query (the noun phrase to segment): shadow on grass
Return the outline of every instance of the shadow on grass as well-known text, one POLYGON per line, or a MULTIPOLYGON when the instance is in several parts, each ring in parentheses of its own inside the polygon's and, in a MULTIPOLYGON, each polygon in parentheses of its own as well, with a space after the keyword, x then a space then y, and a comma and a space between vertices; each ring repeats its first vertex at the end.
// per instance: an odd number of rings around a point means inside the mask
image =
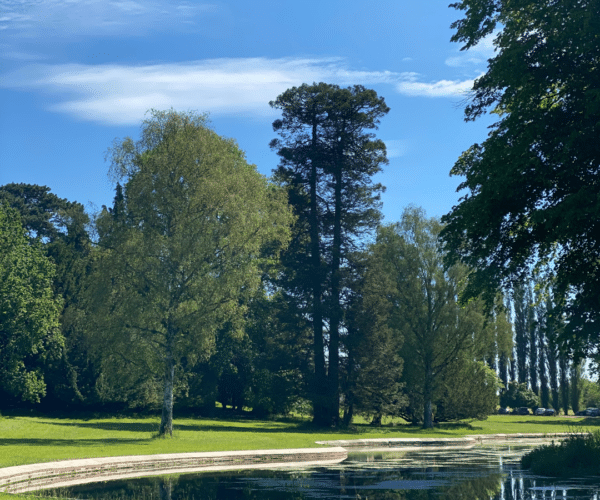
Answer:
POLYGON ((156 421, 152 422, 74 422, 62 422, 52 421, 50 425, 85 428, 90 428, 109 431, 141 432, 155 432, 159 430, 159 425, 156 421))
MULTIPOLYGON (((289 419, 269 421, 259 420, 250 421, 246 419, 202 419, 205 423, 187 423, 185 418, 174 422, 174 431, 201 432, 243 433, 264 434, 289 433, 300 434, 360 435, 374 433, 384 436, 389 434, 408 433, 418 435, 434 432, 443 435, 456 436, 458 431, 463 430, 474 432, 483 428, 468 422, 447 422, 438 424, 432 429, 424 429, 420 426, 407 424, 392 426, 372 426, 368 424, 355 424, 348 428, 319 427, 308 421, 290 421, 289 419)), ((52 425, 96 429, 114 432, 143 432, 156 433, 158 429, 158 422, 130 422, 122 421, 116 422, 68 422, 52 421, 52 425)))
POLYGON ((94 439, 66 439, 22 438, 15 439, 5 438, 0 438, 0 446, 54 446, 63 447, 61 446, 76 447, 105 446, 110 445, 137 445, 145 443, 149 443, 153 441, 152 439, 124 439, 116 438, 94 439))
POLYGON ((583 426, 588 427, 600 427, 600 418, 596 417, 588 417, 575 421, 571 419, 548 417, 540 417, 540 420, 534 420, 536 421, 528 420, 527 421, 519 420, 512 421, 509 423, 527 426, 558 426, 566 428, 581 427, 583 426))

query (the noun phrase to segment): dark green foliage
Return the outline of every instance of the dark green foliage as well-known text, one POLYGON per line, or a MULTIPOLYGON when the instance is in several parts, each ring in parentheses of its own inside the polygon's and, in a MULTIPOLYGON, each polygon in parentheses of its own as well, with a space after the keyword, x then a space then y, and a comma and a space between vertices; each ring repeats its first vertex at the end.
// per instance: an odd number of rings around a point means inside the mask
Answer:
POLYGON ((507 390, 500 395, 500 405, 504 407, 518 408, 523 407, 534 408, 539 406, 539 400, 537 395, 532 390, 527 387, 527 384, 514 381, 509 383, 507 390))
POLYGON ((46 390, 43 373, 39 366, 40 362, 54 360, 59 357, 65 341, 59 331, 59 318, 61 302, 55 298, 52 288, 52 281, 55 275, 55 266, 44 254, 40 242, 31 242, 26 236, 17 211, 0 202, 0 384, 4 392, 32 402, 39 402, 46 390))
POLYGON ((392 322, 394 299, 397 295, 393 273, 393 263, 385 259, 383 246, 375 244, 370 247, 367 253, 354 255, 353 264, 355 275, 346 316, 347 334, 344 339, 346 353, 342 381, 342 391, 344 399, 344 424, 349 425, 354 413, 373 417, 375 422, 380 422, 383 416, 396 416, 409 402, 402 390, 404 384, 401 381, 403 361, 399 354, 403 339, 400 331, 392 322))
POLYGON ((270 144, 280 157, 280 164, 274 177, 289 190, 291 203, 298 218, 292 249, 294 258, 284 260, 293 268, 286 271, 287 282, 280 281, 280 285, 311 320, 313 332, 313 372, 310 377, 310 397, 313 403, 314 421, 321 425, 337 425, 339 417, 339 393, 340 335, 344 318, 343 292, 348 255, 360 245, 361 238, 374 229, 381 218, 379 194, 384 188, 371 180, 387 161, 384 143, 368 131, 377 128, 379 121, 389 110, 382 98, 373 91, 357 85, 346 89, 323 83, 290 88, 269 105, 282 111, 283 117, 273 123, 273 129, 281 136, 270 144), (325 341, 324 330, 326 324, 328 332, 328 346, 325 341))
POLYGON ((579 477, 583 475, 600 475, 600 431, 594 431, 584 435, 573 435, 560 442, 538 447, 522 457, 521 464, 522 468, 530 469, 535 474, 544 476, 565 477, 579 477))
POLYGON ((512 302, 514 309, 515 349, 518 381, 526 386, 529 380, 528 361, 528 355, 530 351, 529 332, 530 327, 529 320, 529 310, 531 306, 528 294, 528 289, 522 285, 518 285, 513 292, 512 302))
POLYGON ((91 242, 87 229, 89 218, 81 204, 60 198, 54 194, 45 186, 25 184, 8 184, 0 187, 0 199, 3 199, 19 212, 30 239, 40 242, 42 250, 56 264, 56 272, 53 281, 53 288, 57 297, 62 299, 62 308, 60 316, 60 326, 65 342, 59 358, 40 364, 38 368, 44 373, 47 384, 47 393, 41 404, 48 408, 63 408, 70 405, 97 402, 95 387, 98 375, 92 364, 86 348, 83 333, 85 329, 85 312, 81 303, 82 288, 91 266, 91 242))
POLYGON ((570 369, 570 402, 571 408, 575 414, 580 410, 580 405, 582 393, 582 385, 583 379, 582 375, 583 363, 582 361, 572 361, 570 369))
POLYGON ((38 239, 45 243, 53 242, 57 240, 69 238, 73 240, 84 239, 79 243, 84 245, 87 235, 85 227, 89 220, 81 204, 63 199, 50 192, 50 187, 27 184, 17 184, 13 183, 0 186, 0 199, 19 212, 23 226, 31 239, 38 239))
POLYGON ((443 219, 447 224, 442 235, 448 246, 448 262, 459 260, 475 269, 468 282, 465 297, 476 297, 485 289, 490 302, 498 288, 524 282, 534 269, 552 284, 556 297, 566 298, 557 302, 554 314, 565 313, 567 321, 561 340, 575 351, 593 350, 599 341, 600 287, 600 205, 596 201, 600 194, 600 94, 597 83, 600 78, 600 29, 600 0, 527 0, 516 2, 489 0, 460 0, 452 5, 465 13, 465 17, 452 25, 457 30, 452 39, 468 49, 498 28, 493 44, 497 50, 489 62, 487 73, 476 80, 465 113, 466 120, 473 120, 491 109, 499 118, 482 144, 475 144, 462 154, 451 173, 465 177, 459 188, 466 190, 458 205, 443 219))
POLYGON ((446 376, 440 385, 439 394, 436 400, 436 420, 441 422, 465 419, 474 419, 483 420, 495 412, 498 402, 497 391, 501 386, 494 370, 482 362, 463 359, 449 366, 446 376))

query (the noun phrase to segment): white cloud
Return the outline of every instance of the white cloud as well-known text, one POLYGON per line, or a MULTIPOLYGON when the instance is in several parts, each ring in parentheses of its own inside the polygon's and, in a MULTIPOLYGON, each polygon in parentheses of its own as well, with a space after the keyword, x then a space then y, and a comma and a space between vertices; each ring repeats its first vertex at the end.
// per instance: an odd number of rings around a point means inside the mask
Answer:
POLYGON ((240 58, 196 61, 185 63, 169 63, 140 66, 67 64, 59 65, 40 64, 27 66, 1 77, 0 86, 11 88, 37 90, 57 96, 48 100, 50 110, 69 114, 79 119, 109 124, 134 124, 140 122, 149 108, 195 109, 220 114, 269 115, 273 113, 268 102, 290 87, 302 84, 323 81, 335 83, 343 86, 357 84, 369 85, 386 84, 394 86, 399 93, 409 96, 438 97, 455 96, 471 87, 472 81, 443 81, 423 83, 417 73, 396 73, 388 71, 359 71, 349 68, 342 58, 293 59, 240 58))
POLYGON ((430 82, 425 82, 419 81, 420 74, 412 72, 407 72, 402 74, 402 78, 396 85, 396 90, 401 94, 409 96, 436 97, 454 97, 463 95, 469 91, 472 87, 474 79, 458 80, 441 80, 430 82))
POLYGON ((464 51, 457 51, 456 55, 450 57, 445 60, 445 65, 452 67, 458 67, 477 66, 478 68, 487 66, 487 60, 493 57, 495 52, 493 42, 498 32, 493 32, 479 42, 476 46, 464 51))

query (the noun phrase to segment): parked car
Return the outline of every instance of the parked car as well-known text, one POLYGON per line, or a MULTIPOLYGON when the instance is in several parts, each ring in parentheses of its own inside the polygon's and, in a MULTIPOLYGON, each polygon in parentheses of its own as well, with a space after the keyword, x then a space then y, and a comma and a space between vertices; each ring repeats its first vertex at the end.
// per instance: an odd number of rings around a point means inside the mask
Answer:
POLYGON ((554 409, 550 408, 546 409, 545 410, 544 415, 547 416, 554 416, 556 415, 556 411, 554 409))
POLYGON ((591 416, 593 417, 600 416, 600 409, 596 408, 587 408, 585 411, 585 416, 591 416))
POLYGON ((521 407, 517 409, 514 409, 512 413, 514 415, 529 415, 529 408, 527 407, 521 407))
POLYGON ((588 410, 581 410, 577 412, 576 411, 576 416, 586 416, 586 411, 588 410))
POLYGON ((503 415, 508 415, 510 412, 508 407, 500 407, 498 410, 498 414, 503 415))
POLYGON ((544 408, 538 408, 534 410, 534 415, 541 416, 545 415, 546 409, 544 408))

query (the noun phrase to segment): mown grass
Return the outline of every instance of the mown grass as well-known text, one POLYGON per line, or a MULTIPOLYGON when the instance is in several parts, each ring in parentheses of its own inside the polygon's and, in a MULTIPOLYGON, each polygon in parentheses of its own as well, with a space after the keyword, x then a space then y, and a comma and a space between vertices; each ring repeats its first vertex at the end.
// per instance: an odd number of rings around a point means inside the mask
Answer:
MULTIPOLYGON (((600 475, 600 430, 593 430, 587 434, 581 435, 574 435, 562 441, 538 447, 523 456, 521 460, 522 467, 530 470, 536 474, 557 477, 571 477, 581 475, 600 475)), ((583 432, 583 429, 578 429, 577 432, 583 432)))
MULTIPOLYGON (((33 416, 15 413, 0 415, 0 467, 67 459, 131 455, 189 452, 319 447, 314 441, 392 437, 456 437, 470 434, 519 433, 545 433, 568 432, 576 425, 585 431, 600 429, 600 419, 498 415, 490 416, 487 420, 444 424, 428 431, 399 421, 385 421, 382 427, 372 427, 360 420, 350 429, 330 429, 316 428, 305 418, 293 418, 273 420, 259 420, 233 416, 228 418, 175 418, 173 438, 157 438, 160 417, 94 417, 90 416, 68 417, 33 416)), ((0 500, 17 497, 0 495, 0 500)))

